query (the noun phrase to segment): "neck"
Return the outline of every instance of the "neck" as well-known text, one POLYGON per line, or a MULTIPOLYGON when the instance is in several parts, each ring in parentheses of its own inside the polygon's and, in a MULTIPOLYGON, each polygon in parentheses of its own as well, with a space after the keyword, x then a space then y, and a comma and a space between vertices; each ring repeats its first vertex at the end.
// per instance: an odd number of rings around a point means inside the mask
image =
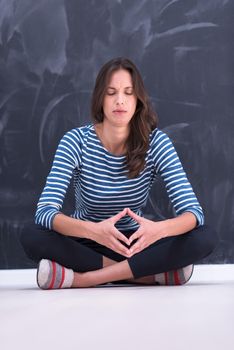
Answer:
POLYGON ((125 153, 126 153, 126 143, 129 133, 129 128, 125 126, 124 127, 120 126, 120 127, 113 126, 108 124, 104 121, 105 122, 96 125, 96 130, 99 137, 104 147, 111 153, 117 155, 121 155, 125 153))

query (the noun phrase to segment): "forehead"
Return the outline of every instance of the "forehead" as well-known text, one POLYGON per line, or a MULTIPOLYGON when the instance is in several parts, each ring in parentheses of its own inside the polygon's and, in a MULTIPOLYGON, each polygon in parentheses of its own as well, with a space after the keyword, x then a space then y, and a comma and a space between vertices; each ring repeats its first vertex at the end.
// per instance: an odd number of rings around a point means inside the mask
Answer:
POLYGON ((122 69, 120 70, 114 71, 111 75, 109 80, 108 87, 120 88, 121 87, 131 87, 132 85, 132 79, 131 74, 126 70, 122 69))

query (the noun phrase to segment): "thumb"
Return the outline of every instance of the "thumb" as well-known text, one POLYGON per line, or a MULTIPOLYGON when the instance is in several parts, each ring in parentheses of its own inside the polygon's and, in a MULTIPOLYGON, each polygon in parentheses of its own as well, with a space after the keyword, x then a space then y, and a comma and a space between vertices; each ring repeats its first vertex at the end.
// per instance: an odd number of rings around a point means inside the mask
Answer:
POLYGON ((118 221, 123 217, 126 216, 127 212, 127 208, 125 208, 125 209, 112 217, 111 219, 114 223, 118 221))

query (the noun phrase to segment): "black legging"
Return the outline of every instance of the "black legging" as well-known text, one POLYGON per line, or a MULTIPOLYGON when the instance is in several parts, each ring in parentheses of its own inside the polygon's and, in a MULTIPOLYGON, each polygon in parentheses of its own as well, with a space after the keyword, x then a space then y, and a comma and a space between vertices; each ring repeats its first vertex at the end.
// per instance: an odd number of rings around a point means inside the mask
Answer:
MULTIPOLYGON (((28 257, 37 262, 44 258, 54 261, 77 272, 84 272, 99 269, 103 267, 103 256, 119 262, 127 259, 134 277, 136 278, 168 271, 180 268, 196 262, 210 254, 213 250, 217 242, 217 235, 214 230, 205 225, 197 228, 185 234, 161 239, 130 258, 127 258, 96 242, 85 238, 77 238, 60 234, 52 230, 45 229, 40 225, 32 224, 24 228, 21 235, 21 242, 28 257)), ((133 231, 123 232, 129 238, 133 231)), ((133 240, 132 244, 136 243, 133 240)))

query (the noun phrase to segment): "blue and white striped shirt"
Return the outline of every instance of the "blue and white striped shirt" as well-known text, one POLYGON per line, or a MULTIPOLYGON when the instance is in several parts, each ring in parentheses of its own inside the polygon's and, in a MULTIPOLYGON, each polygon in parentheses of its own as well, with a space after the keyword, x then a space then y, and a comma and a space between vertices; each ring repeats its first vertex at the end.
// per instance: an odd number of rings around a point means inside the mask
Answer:
MULTIPOLYGON (((131 208, 137 215, 142 215, 142 210, 147 200, 150 189, 156 177, 161 176, 164 181, 167 192, 177 215, 187 212, 191 212, 197 217, 197 226, 204 225, 204 215, 201 207, 188 180, 173 144, 167 135, 157 128, 150 133, 150 146, 147 152, 145 169, 135 179, 128 179, 125 163, 125 156, 115 156, 105 149, 97 135, 93 123, 85 126, 68 131, 62 138, 58 146, 50 172, 47 178, 45 186, 38 203, 35 218, 35 222, 51 229, 54 216, 61 211, 66 191, 72 177, 74 181, 75 209, 71 217, 88 221, 99 222, 116 214, 126 207, 131 208)), ((129 216, 126 216, 116 223, 117 230, 125 231, 131 229, 137 229, 139 225, 129 216)))

